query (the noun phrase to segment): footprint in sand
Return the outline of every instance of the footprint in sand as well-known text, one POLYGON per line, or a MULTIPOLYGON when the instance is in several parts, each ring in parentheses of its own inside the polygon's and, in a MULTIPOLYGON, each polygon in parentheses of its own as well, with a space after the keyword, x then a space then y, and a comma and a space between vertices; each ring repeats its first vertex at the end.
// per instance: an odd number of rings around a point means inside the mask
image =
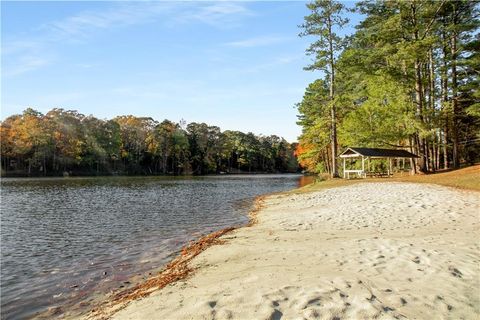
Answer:
POLYGON ((283 314, 283 313, 276 309, 274 309, 274 310, 271 315, 270 314, 269 320, 278 320, 282 318, 283 314))
POLYGON ((462 278, 463 274, 456 268, 452 266, 451 267, 450 265, 449 270, 453 276, 460 278, 462 278))

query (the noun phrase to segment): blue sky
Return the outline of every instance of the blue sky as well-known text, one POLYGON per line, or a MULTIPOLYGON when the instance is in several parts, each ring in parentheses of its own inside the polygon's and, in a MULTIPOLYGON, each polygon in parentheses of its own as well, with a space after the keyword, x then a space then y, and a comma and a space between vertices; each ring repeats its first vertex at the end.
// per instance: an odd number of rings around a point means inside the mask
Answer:
MULTIPOLYGON (((2 27, 1 114, 2 119, 31 107, 44 113, 54 107, 74 110, 101 118, 112 118, 118 115, 148 116, 160 121, 166 118, 173 121, 202 122, 219 126, 223 130, 237 130, 259 134, 276 134, 294 142, 302 130, 295 124, 297 119, 294 104, 300 101, 306 85, 322 75, 302 70, 311 60, 303 54, 311 39, 298 37, 299 25, 308 12, 304 2, 159 2, 1 2, 2 27)), ((343 32, 352 32, 351 26, 343 32)))

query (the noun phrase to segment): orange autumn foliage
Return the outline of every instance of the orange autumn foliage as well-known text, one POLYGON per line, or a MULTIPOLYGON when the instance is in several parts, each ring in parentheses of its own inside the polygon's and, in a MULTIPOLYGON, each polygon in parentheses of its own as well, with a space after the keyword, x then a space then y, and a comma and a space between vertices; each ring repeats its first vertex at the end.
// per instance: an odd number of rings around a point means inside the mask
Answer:
POLYGON ((314 171, 316 164, 315 158, 310 155, 315 152, 315 148, 313 144, 302 141, 300 141, 296 147, 294 154, 297 158, 297 160, 300 166, 305 169, 312 172, 314 171))

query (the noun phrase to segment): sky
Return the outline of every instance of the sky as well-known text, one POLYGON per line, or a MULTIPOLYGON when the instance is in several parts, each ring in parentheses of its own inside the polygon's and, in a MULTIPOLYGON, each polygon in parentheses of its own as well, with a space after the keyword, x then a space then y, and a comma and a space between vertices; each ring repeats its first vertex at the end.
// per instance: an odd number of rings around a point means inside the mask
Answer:
MULTIPOLYGON (((296 141, 301 129, 297 124, 295 104, 301 101, 305 89, 309 83, 323 76, 318 72, 303 71, 303 67, 310 63, 311 57, 305 56, 305 50, 313 38, 298 38, 299 27, 308 11, 303 1, 248 2, 164 1, 121 2, 1 1, 1 119, 20 113, 29 106, 44 113, 53 108, 62 108, 105 119, 121 115, 147 116, 159 121, 166 119, 174 121, 201 122, 218 126, 223 130, 237 130, 259 134, 281 136, 291 142, 296 141)), ((350 26, 341 32, 351 33, 354 29, 350 26)), ((352 15, 352 26, 358 17, 352 15)))

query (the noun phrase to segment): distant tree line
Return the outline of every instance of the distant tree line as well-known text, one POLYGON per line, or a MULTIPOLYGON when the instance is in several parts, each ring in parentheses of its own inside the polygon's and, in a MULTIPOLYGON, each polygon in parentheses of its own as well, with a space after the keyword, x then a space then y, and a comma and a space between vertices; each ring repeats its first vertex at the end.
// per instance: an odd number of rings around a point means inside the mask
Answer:
POLYGON ((204 123, 177 123, 167 120, 160 122, 148 117, 120 116, 110 120, 104 120, 63 109, 54 109, 44 114, 29 108, 20 115, 14 115, 7 118, 0 124, 1 144, 1 161, 2 175, 52 176, 65 174, 82 175, 126 174, 141 175, 169 174, 173 175, 192 174, 199 175, 221 173, 263 172, 272 173, 295 172, 299 169, 294 153, 296 146, 275 135, 262 136, 236 131, 221 131, 219 127, 208 125, 204 123))
POLYGON ((298 105, 299 117, 298 123, 303 129, 297 150, 299 161, 303 166, 314 172, 329 172, 334 176, 338 176, 337 155, 345 146, 396 148, 402 148, 421 156, 417 163, 417 170, 424 172, 457 167, 480 161, 480 61, 479 10, 478 1, 460 0, 369 0, 357 2, 354 10, 361 14, 364 19, 355 26, 356 32, 350 37, 343 36, 341 31, 348 22, 348 12, 353 10, 339 2, 331 0, 316 0, 306 5, 310 11, 303 24, 301 36, 312 37, 312 43, 306 52, 314 58, 306 70, 321 70, 324 76, 309 85, 302 100, 298 105))

